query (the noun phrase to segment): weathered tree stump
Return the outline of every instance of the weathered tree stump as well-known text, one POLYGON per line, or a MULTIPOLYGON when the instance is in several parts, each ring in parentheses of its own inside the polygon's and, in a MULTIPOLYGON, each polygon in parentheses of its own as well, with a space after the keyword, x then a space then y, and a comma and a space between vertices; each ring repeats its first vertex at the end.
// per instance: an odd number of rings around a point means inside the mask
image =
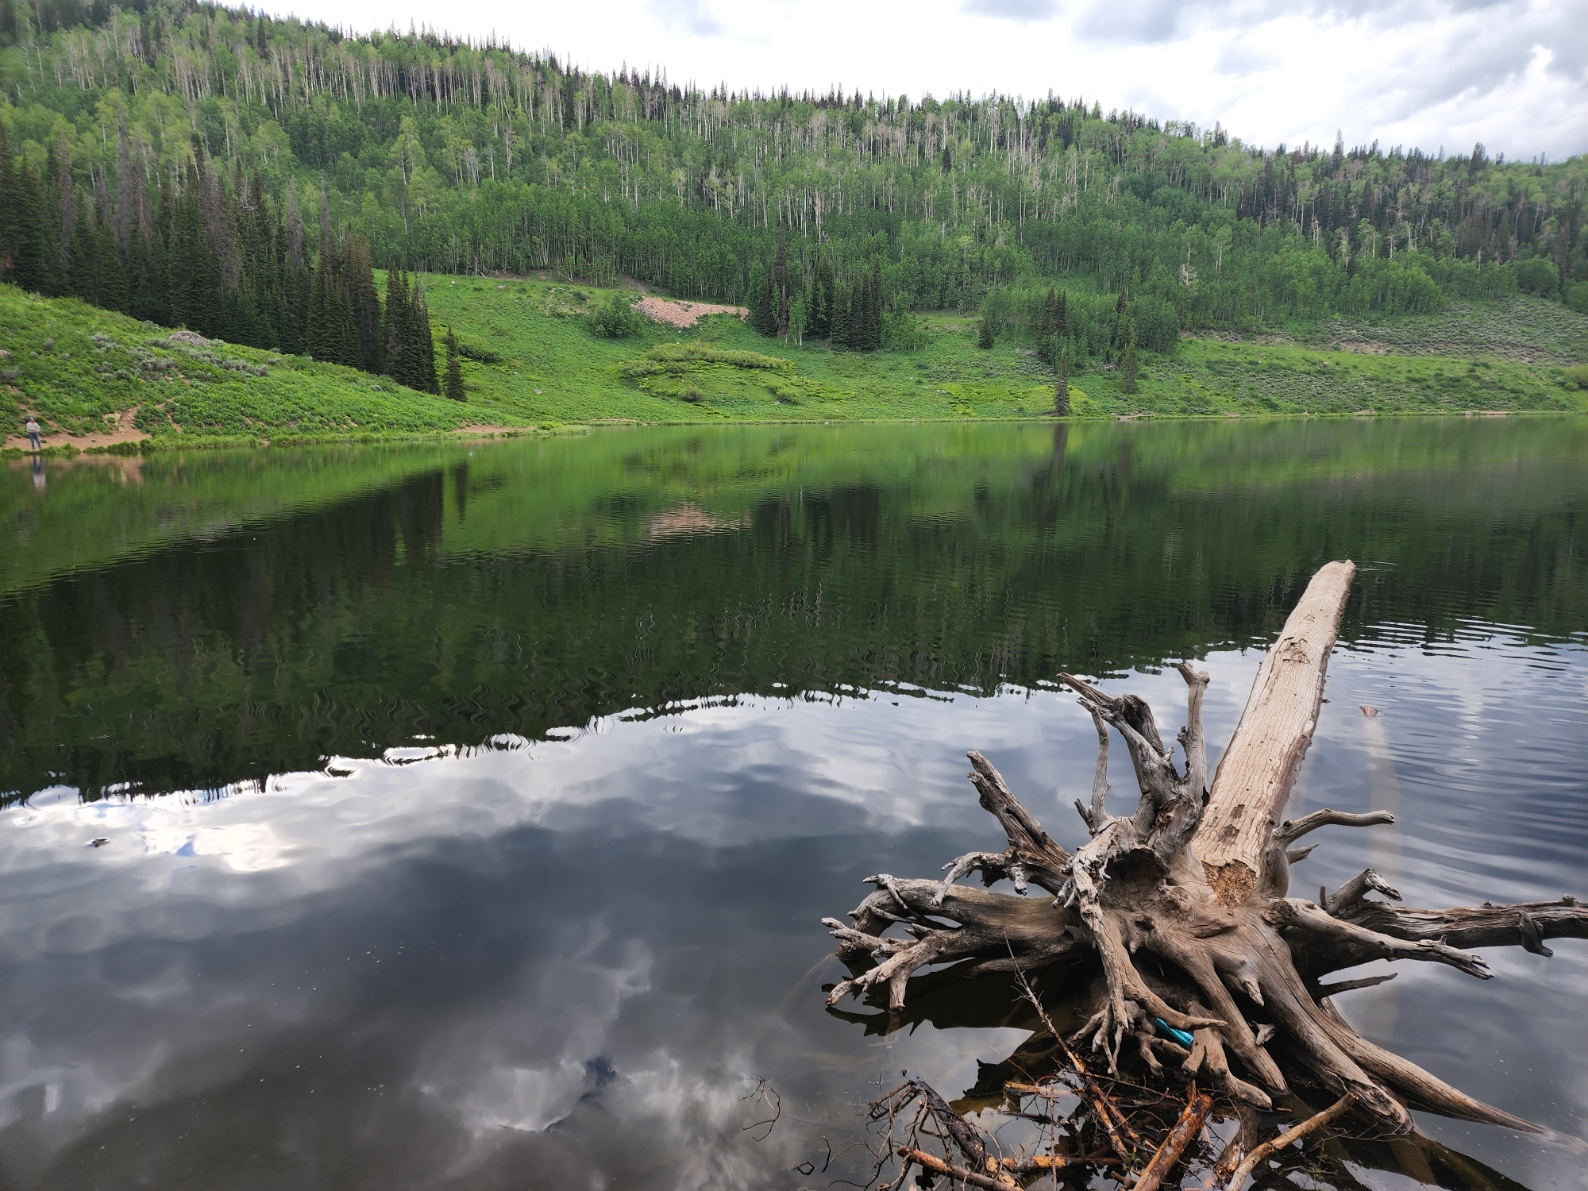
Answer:
POLYGON ((1180 664, 1189 691, 1183 769, 1176 767, 1145 702, 1130 694, 1114 697, 1071 675, 1061 675, 1093 717, 1099 742, 1090 806, 1076 803, 1092 839, 1073 855, 1052 840, 984 756, 972 751, 970 781, 1008 839, 1002 852, 971 852, 951 862, 942 881, 868 877, 877 888, 850 915, 852 925, 825 918, 844 960, 875 964, 832 988, 828 1002, 885 988, 891 1009, 902 1008, 911 975, 926 966, 964 960, 970 974, 1100 961, 1104 992, 1077 1040, 1090 1039, 1114 1071, 1127 1036, 1152 1072, 1161 1069, 1155 1051, 1179 1052, 1188 1073, 1202 1072, 1232 1098, 1263 1109, 1289 1089, 1267 1045, 1277 1035, 1313 1078, 1398 1133, 1413 1128, 1408 1106, 1535 1133, 1540 1127, 1469 1096, 1355 1033, 1330 1003, 1330 994, 1389 978, 1322 984, 1327 974, 1377 958, 1434 961, 1487 980, 1489 969, 1468 947, 1517 945, 1546 956, 1545 938, 1588 935, 1588 912, 1574 900, 1442 910, 1404 908, 1367 895, 1400 896, 1369 869, 1318 901, 1288 897, 1290 865, 1309 852, 1291 846, 1318 827, 1392 822, 1391 815, 1320 811, 1294 822, 1277 822, 1316 726, 1327 663, 1356 568, 1349 561, 1326 564, 1315 576, 1262 664, 1244 711, 1209 792, 1201 707, 1209 676, 1180 664), (1133 816, 1113 818, 1105 810, 1110 729, 1122 736, 1142 794, 1133 816), (956 883, 974 871, 989 886, 1007 879, 1015 892, 972 889, 956 883), (1189 1052, 1163 1036, 1159 1023, 1192 1036, 1189 1052), (1031 884, 1051 896, 1027 896, 1031 884))

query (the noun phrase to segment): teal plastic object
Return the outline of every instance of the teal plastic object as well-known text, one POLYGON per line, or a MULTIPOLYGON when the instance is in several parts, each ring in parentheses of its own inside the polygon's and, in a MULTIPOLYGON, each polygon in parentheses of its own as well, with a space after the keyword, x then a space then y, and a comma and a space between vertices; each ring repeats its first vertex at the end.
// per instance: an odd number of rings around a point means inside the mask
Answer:
POLYGON ((1162 1018, 1154 1018, 1155 1024, 1163 1033, 1183 1046, 1190 1048, 1194 1042, 1193 1036, 1185 1031, 1171 1027, 1162 1018))

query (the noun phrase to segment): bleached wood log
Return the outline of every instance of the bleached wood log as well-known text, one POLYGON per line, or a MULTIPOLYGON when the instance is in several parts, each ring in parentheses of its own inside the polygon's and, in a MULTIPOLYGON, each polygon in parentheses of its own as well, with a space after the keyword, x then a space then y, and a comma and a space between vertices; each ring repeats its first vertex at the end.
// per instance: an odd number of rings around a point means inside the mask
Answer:
POLYGON ((1351 561, 1331 562, 1316 573, 1260 667, 1236 731, 1218 766, 1207 806, 1191 845, 1219 902, 1230 907, 1242 903, 1255 891, 1278 821, 1316 727, 1327 667, 1356 568, 1351 561))

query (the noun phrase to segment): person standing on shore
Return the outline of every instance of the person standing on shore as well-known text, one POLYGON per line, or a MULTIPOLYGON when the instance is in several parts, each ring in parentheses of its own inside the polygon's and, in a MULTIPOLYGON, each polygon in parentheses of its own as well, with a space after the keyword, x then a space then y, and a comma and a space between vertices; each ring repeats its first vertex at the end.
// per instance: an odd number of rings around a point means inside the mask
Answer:
POLYGON ((25 426, 25 430, 29 440, 30 450, 37 451, 41 449, 41 428, 33 416, 29 415, 25 426))

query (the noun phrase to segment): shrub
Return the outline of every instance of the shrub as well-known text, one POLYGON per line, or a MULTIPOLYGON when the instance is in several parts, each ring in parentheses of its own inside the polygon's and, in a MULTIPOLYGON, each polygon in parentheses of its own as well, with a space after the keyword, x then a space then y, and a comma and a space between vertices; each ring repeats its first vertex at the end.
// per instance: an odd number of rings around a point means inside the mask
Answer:
POLYGON ((1566 380, 1569 386, 1574 386, 1579 389, 1588 390, 1588 365, 1577 365, 1566 370, 1566 380))
POLYGON ((1518 261, 1515 267, 1518 288, 1524 292, 1535 294, 1546 298, 1554 296, 1559 286, 1559 273, 1551 260, 1540 257, 1535 257, 1518 261))
POLYGON ((491 365, 503 363, 503 358, 501 354, 489 348, 475 344, 460 338, 457 342, 457 354, 461 357, 482 364, 491 365))
POLYGON ((1162 353, 1173 353, 1178 347, 1180 324, 1178 312, 1172 304, 1154 296, 1140 298, 1134 305, 1133 322, 1139 343, 1145 349, 1162 353))
POLYGON ((904 351, 921 350, 930 344, 931 334, 924 321, 906 311, 884 313, 882 336, 883 346, 891 350, 904 351))
POLYGON ((589 317, 590 330, 598 336, 614 339, 624 338, 638 333, 643 325, 643 317, 634 309, 632 299, 624 293, 612 293, 589 317))

